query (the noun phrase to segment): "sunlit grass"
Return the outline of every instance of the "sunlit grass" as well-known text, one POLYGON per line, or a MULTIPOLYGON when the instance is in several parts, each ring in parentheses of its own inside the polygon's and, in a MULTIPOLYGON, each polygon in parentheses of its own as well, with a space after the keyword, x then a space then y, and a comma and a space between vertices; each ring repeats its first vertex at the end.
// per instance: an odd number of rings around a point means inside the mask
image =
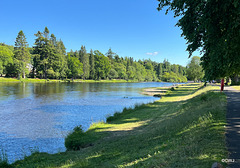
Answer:
POLYGON ((54 168, 59 167, 120 167, 194 167, 202 168, 209 167, 215 162, 221 162, 221 158, 227 158, 227 152, 225 144, 225 131, 224 127, 226 123, 225 115, 226 111, 226 96, 222 93, 218 92, 219 88, 211 86, 204 87, 200 84, 189 84, 180 86, 173 91, 168 91, 167 95, 158 101, 146 105, 138 106, 133 109, 125 109, 122 113, 118 113, 110 118, 107 122, 101 122, 92 124, 86 133, 90 138, 90 143, 94 144, 86 148, 80 149, 80 151, 68 151, 63 153, 52 155, 39 153, 29 157, 22 161, 15 162, 14 166, 27 168, 34 167, 50 167, 54 168))
POLYGON ((117 79, 107 80, 91 80, 75 79, 74 80, 68 79, 61 80, 53 79, 46 79, 30 78, 20 79, 14 78, 10 78, 0 77, 0 82, 15 82, 19 83, 22 82, 37 83, 41 83, 48 82, 46 83, 53 82, 73 82, 90 83, 119 83, 132 82, 136 82, 138 81, 130 80, 117 79))
POLYGON ((237 90, 240 90, 240 86, 230 86, 233 88, 237 90))

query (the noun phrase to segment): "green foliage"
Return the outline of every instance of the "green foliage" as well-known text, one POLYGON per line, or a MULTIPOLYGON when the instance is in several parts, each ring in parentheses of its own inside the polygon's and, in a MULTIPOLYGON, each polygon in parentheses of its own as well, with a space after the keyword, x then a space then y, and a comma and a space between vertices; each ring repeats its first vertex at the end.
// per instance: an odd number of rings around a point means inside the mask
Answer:
POLYGON ((39 30, 37 34, 34 35, 38 38, 35 40, 35 44, 33 52, 34 56, 33 61, 33 74, 37 73, 36 74, 36 76, 42 78, 64 78, 66 75, 67 67, 66 54, 65 56, 66 50, 65 52, 66 49, 62 41, 57 41, 55 36, 52 34, 50 39, 49 36, 49 31, 47 27, 45 27, 45 29, 43 33, 42 34, 39 30))
POLYGON ((13 62, 13 52, 6 46, 0 46, 0 74, 6 74, 7 72, 7 66, 10 66, 13 62))
POLYGON ((115 55, 116 55, 111 49, 111 47, 105 55, 109 58, 109 60, 112 62, 115 55))
POLYGON ((81 76, 83 73, 83 67, 82 63, 78 60, 79 59, 75 57, 71 57, 69 53, 68 55, 68 61, 67 59, 68 65, 68 77, 71 78, 75 78, 81 76))
POLYGON ((6 74, 7 77, 25 77, 30 71, 30 76, 35 78, 54 79, 67 79, 65 78, 89 80, 90 79, 96 80, 109 79, 116 79, 119 81, 123 80, 128 81, 155 81, 178 82, 186 82, 185 73, 185 68, 179 65, 171 64, 165 59, 163 63, 159 63, 149 60, 140 60, 136 61, 131 57, 121 57, 114 53, 110 47, 106 55, 97 50, 95 51, 90 50, 87 54, 86 47, 82 45, 80 50, 72 51, 66 53, 66 49, 62 41, 57 39, 55 35, 50 33, 50 32, 46 26, 43 32, 38 31, 35 35, 36 37, 34 45, 32 48, 28 47, 24 34, 21 30, 16 38, 16 47, 6 45, 0 42, 0 75, 6 74), (12 50, 14 50, 15 55, 13 56, 12 50))
POLYGON ((200 57, 196 56, 193 56, 191 60, 189 64, 188 62, 186 73, 189 80, 197 81, 198 80, 202 80, 204 76, 204 74, 201 64, 200 66, 201 60, 200 62, 200 57))
POLYGON ((89 77, 90 68, 89 65, 90 67, 89 62, 89 55, 87 53, 85 46, 81 46, 81 50, 79 52, 79 57, 81 64, 82 62, 83 67, 83 71, 82 78, 84 79, 88 79, 89 77))
POLYGON ((84 132, 82 128, 82 126, 78 126, 74 128, 73 132, 68 135, 65 139, 65 147, 69 150, 79 150, 79 149, 84 147, 85 143, 83 142, 82 141, 84 136, 84 132))
POLYGON ((118 78, 118 74, 116 70, 115 69, 111 69, 108 75, 109 79, 114 79, 118 78))
POLYGON ((78 151, 67 151, 62 153, 54 154, 39 153, 26 158, 22 161, 18 161, 13 164, 14 167, 32 168, 33 167, 97 167, 101 168, 110 167, 183 167, 189 168, 194 167, 203 168, 210 167, 215 162, 221 162, 221 158, 227 158, 228 154, 225 139, 226 111, 226 95, 221 93, 214 92, 217 87, 208 86, 201 89, 199 84, 190 84, 181 86, 168 96, 163 96, 161 100, 131 109, 125 108, 122 113, 117 113, 106 123, 94 123, 86 133, 90 140, 89 143, 94 145, 78 151), (207 101, 201 101, 201 93, 207 97, 207 101), (105 136, 99 136, 100 133, 105 136))
POLYGON ((95 70, 97 79, 105 79, 111 68, 111 67, 108 57, 104 56, 102 53, 97 50, 95 52, 94 50, 95 58, 95 70))
POLYGON ((5 150, 2 149, 2 146, 0 149, 0 167, 3 168, 10 168, 14 167, 9 164, 8 163, 7 155, 5 151, 5 150))
POLYGON ((173 72, 167 73, 169 72, 165 72, 161 78, 163 81, 170 82, 187 82, 187 78, 184 76, 179 75, 181 74, 177 74, 173 72))
POLYGON ((66 138, 65 139, 65 146, 67 149, 68 150, 79 150, 86 147, 93 146, 93 143, 97 140, 103 135, 99 134, 96 134, 91 130, 86 131, 88 132, 84 132, 81 125, 76 127, 75 127, 72 133, 68 134, 66 138))
POLYGON ((16 66, 15 69, 16 73, 17 71, 18 77, 18 78, 22 78, 21 77, 25 78, 25 75, 27 71, 27 64, 30 63, 30 55, 26 38, 22 30, 18 33, 15 43, 14 52, 14 59, 15 57, 14 65, 16 66))
POLYGON ((95 79, 95 57, 93 53, 92 49, 91 49, 89 57, 89 64, 90 68, 89 77, 91 79, 95 79))
POLYGON ((114 65, 115 71, 119 74, 117 76, 121 79, 126 79, 127 78, 126 69, 125 65, 124 65, 120 63, 114 63, 114 65))
POLYGON ((208 80, 226 77, 229 76, 240 73, 240 59, 239 55, 240 45, 239 41, 240 37, 240 31, 239 33, 240 25, 239 19, 240 8, 240 4, 238 0, 229 1, 219 0, 198 0, 200 1, 192 0, 184 0, 180 1, 172 0, 159 0, 159 5, 158 10, 167 9, 164 7, 168 7, 167 11, 172 10, 174 14, 174 17, 179 17, 177 25, 181 28, 182 32, 182 36, 187 40, 187 49, 190 57, 194 51, 200 48, 203 54, 201 59, 203 68, 205 72, 205 76, 208 80))

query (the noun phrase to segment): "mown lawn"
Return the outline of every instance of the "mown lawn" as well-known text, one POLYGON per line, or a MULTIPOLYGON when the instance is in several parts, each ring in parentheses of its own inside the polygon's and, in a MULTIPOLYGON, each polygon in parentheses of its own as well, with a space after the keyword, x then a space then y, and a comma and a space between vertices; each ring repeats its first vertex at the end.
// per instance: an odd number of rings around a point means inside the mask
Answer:
POLYGON ((230 86, 233 88, 237 90, 240 90, 240 86, 230 86))
POLYGON ((121 113, 116 113, 114 117, 109 117, 107 123, 102 122, 93 124, 86 133, 89 143, 88 147, 84 148, 79 151, 69 151, 52 155, 44 153, 35 153, 31 156, 24 159, 25 160, 15 162, 12 166, 25 168, 44 167, 53 168, 60 167, 62 168, 73 167, 77 168, 82 167, 104 167, 102 168, 115 167, 123 168, 126 167, 156 167, 203 168, 210 167, 215 162, 221 162, 221 159, 227 158, 227 150, 225 144, 225 128, 226 120, 225 116, 226 110, 226 95, 217 91, 219 87, 210 86, 204 87, 198 84, 189 84, 180 86, 173 91, 168 91, 166 95, 160 100, 150 104, 139 106, 134 109, 126 109, 121 113))

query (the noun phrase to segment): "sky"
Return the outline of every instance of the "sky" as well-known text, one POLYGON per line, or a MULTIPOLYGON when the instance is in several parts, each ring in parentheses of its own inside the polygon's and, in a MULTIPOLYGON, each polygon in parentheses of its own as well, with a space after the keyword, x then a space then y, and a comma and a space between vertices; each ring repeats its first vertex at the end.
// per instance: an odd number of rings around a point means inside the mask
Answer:
MULTIPOLYGON (((172 13, 165 15, 165 11, 157 11, 158 4, 158 0, 68 0, 43 0, 39 1, 27 0, 2 0, 0 3, 0 41, 13 46, 17 35, 20 30, 23 31, 27 39, 29 46, 33 46, 36 38, 34 35, 39 31, 43 32, 45 27, 48 27, 50 34, 53 33, 57 38, 62 40, 68 51, 73 50, 79 50, 83 44, 89 52, 91 49, 100 51, 105 54, 110 48, 121 57, 132 57, 136 60, 141 59, 150 59, 157 62, 162 62, 165 58, 172 64, 178 64, 186 66, 189 61, 188 56, 188 52, 186 52, 186 40, 182 37, 180 28, 175 26, 178 18, 174 18, 172 13)), ((200 56, 198 51, 194 55, 200 56)))

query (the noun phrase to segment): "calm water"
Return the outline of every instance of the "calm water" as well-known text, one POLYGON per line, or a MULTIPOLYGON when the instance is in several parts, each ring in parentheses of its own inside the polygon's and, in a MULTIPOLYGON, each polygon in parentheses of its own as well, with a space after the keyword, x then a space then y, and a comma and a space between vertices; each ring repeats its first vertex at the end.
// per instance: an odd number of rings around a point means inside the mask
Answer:
POLYGON ((170 86, 173 83, 162 83, 152 82, 150 83, 46 83, 33 83, 0 83, 0 147, 6 151, 10 163, 16 160, 21 159, 26 155, 30 155, 31 151, 36 151, 54 153, 65 151, 64 142, 64 138, 75 126, 82 125, 86 131, 92 122, 105 121, 106 117, 113 114, 117 111, 121 111, 125 107, 131 107, 138 104, 153 102, 156 98, 140 94, 140 89, 150 87, 170 86))

